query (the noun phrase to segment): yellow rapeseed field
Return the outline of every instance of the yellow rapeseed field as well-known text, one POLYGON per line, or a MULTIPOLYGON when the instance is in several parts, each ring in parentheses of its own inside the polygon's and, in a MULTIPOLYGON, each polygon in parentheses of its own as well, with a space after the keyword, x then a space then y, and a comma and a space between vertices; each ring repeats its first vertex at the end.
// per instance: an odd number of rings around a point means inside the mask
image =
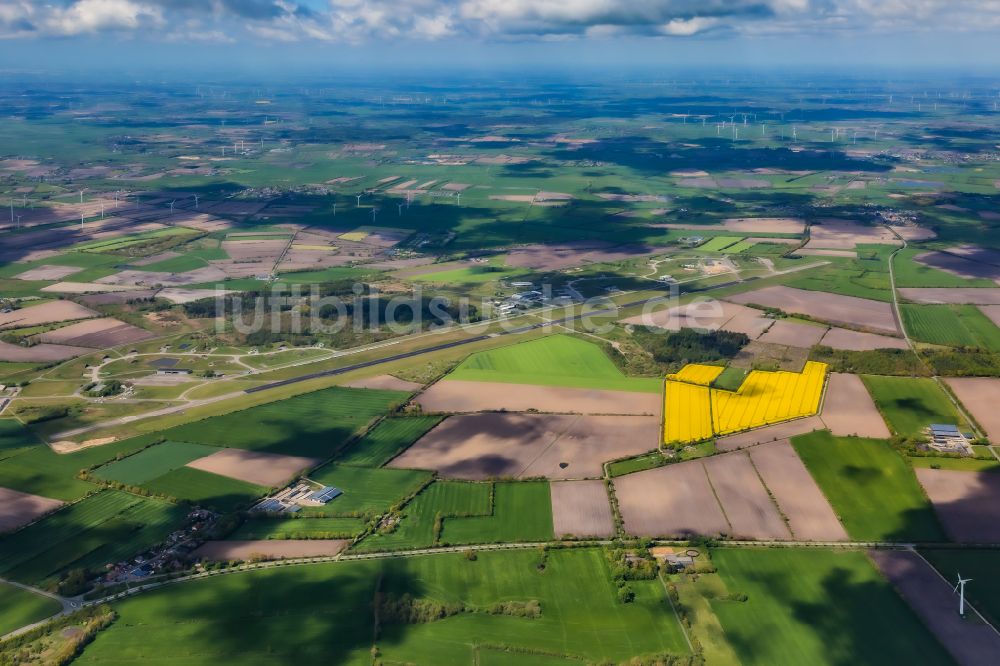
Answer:
POLYGON ((706 377, 710 366, 687 366, 680 372, 667 378, 665 390, 664 441, 669 444, 693 442, 815 414, 819 409, 827 364, 807 361, 802 373, 753 371, 747 376, 738 391, 734 392, 695 385, 694 381, 706 377), (692 383, 677 380, 682 377, 688 377, 692 383))
POLYGON ((667 380, 672 380, 705 386, 709 386, 722 372, 723 368, 719 366, 712 366, 697 364, 688 364, 677 373, 667 376, 667 380))
POLYGON ((667 381, 665 397, 665 418, 664 439, 666 443, 681 443, 704 440, 713 436, 711 410, 710 389, 706 386, 700 386, 693 384, 675 381, 667 381))

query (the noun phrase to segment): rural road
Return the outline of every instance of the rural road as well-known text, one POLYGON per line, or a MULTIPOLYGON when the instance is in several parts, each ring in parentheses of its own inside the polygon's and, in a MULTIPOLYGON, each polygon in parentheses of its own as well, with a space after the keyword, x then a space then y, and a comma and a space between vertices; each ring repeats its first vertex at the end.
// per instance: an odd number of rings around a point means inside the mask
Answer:
POLYGON ((952 404, 957 412, 969 425, 977 437, 982 437, 982 433, 977 425, 966 412, 964 408, 954 396, 952 392, 933 371, 919 354, 914 342, 910 337, 906 329, 901 313, 894 269, 894 261, 897 254, 908 247, 908 242, 889 225, 884 226, 901 241, 902 245, 890 254, 889 261, 890 286, 891 290, 894 315, 897 323, 911 352, 916 356, 919 362, 930 370, 932 374, 932 378, 952 404))
MULTIPOLYGON (((662 295, 614 305, 616 307, 567 316, 562 318, 520 326, 506 330, 440 344, 328 370, 311 373, 250 388, 245 390, 168 407, 141 414, 126 416, 58 433, 52 436, 56 440, 70 438, 93 431, 126 424, 139 420, 183 412, 188 409, 213 403, 243 395, 255 393, 320 378, 340 375, 355 371, 471 344, 493 338, 524 333, 546 327, 562 326, 584 318, 614 315, 620 310, 669 299, 672 295, 662 295)), ((398 344, 417 336, 408 336, 391 341, 345 351, 335 356, 342 356, 369 351, 375 348, 398 344)), ((775 277, 820 267, 830 262, 820 261, 779 271, 767 277, 775 277)), ((707 292, 733 286, 743 281, 738 279, 714 285, 690 290, 688 294, 707 292)), ((316 360, 296 362, 289 365, 305 365, 316 360)), ((332 357, 325 357, 317 360, 326 360, 332 357)), ((691 278, 688 282, 701 278, 691 278)), ((427 333, 416 334, 423 337, 427 333)))
POLYGON ((31 592, 51 599, 60 603, 62 608, 59 612, 40 621, 19 628, 0 637, 0 641, 13 637, 31 630, 48 622, 55 618, 69 613, 79 609, 83 605, 79 601, 68 599, 41 589, 6 579, 0 578, 0 584, 5 584, 31 592))

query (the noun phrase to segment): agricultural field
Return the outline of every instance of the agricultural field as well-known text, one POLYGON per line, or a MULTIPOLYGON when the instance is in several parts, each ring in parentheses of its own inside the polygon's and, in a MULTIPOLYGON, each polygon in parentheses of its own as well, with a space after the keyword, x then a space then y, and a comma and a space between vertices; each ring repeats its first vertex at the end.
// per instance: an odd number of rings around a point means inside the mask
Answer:
POLYGON ((946 537, 910 466, 886 441, 860 438, 837 438, 824 431, 792 438, 795 449, 831 504, 852 539, 867 541, 897 540, 920 541, 944 541, 946 537))
POLYGON ((969 428, 942 390, 932 379, 922 378, 863 375, 862 379, 890 428, 894 433, 909 437, 921 436, 925 428, 932 424, 953 424, 964 430, 969 428))
POLYGON ((415 492, 432 479, 432 474, 424 471, 383 468, 376 469, 336 464, 329 464, 311 473, 309 479, 322 484, 334 486, 342 490, 343 494, 335 499, 326 506, 306 509, 306 513, 329 516, 342 515, 378 514, 383 512, 415 492))
POLYGON ((479 554, 473 562, 458 554, 270 569, 233 576, 221 576, 160 590, 115 604, 120 619, 86 648, 78 663, 89 665, 147 660, 163 654, 174 654, 181 639, 187 664, 209 664, 231 659, 252 659, 261 654, 284 662, 322 655, 338 664, 370 664, 373 641, 385 660, 420 664, 471 663, 477 645, 492 644, 591 661, 623 661, 642 654, 689 654, 680 626, 669 606, 660 581, 634 581, 635 602, 619 603, 603 551, 591 549, 550 551, 540 571, 538 551, 479 554), (426 623, 405 624, 384 616, 379 634, 372 635, 372 604, 377 589, 385 600, 397 600, 405 594, 437 604, 455 604, 467 609, 462 613, 426 623), (503 601, 538 602, 542 612, 536 619, 472 611, 503 601), (226 630, 236 622, 241 627, 238 633, 226 630))
POLYGON ((362 437, 349 445, 345 451, 337 457, 337 462, 342 465, 349 465, 369 467, 380 467, 418 440, 441 421, 442 417, 436 416, 420 416, 403 418, 389 418, 382 421, 362 437))
POLYGON ((245 540, 249 541, 271 539, 281 540, 300 539, 338 539, 351 538, 364 531, 366 524, 363 519, 351 517, 323 517, 293 518, 249 517, 227 538, 231 540, 245 540))
MULTIPOLYGON (((923 624, 871 562, 897 550, 855 551, 848 541, 920 542, 943 572, 973 576, 972 596, 995 621, 994 557, 978 545, 1000 542, 1000 463, 981 441, 973 458, 917 456, 924 427, 939 422, 996 437, 1000 368, 1000 192, 995 84, 966 71, 949 78, 792 74, 719 80, 521 77, 514 83, 436 76, 338 81, 170 83, 170 76, 66 83, 42 62, 24 62, 0 72, 0 333, 0 577, 70 594, 101 579, 99 595, 168 571, 221 573, 113 601, 118 619, 82 648, 78 664, 241 663, 620 665, 946 663, 933 623, 923 624), (283 514, 246 510, 297 481, 343 491, 327 503, 279 494, 283 514), (696 575, 651 564, 697 549, 696 575), (226 561, 314 557, 317 561, 232 568, 226 561), (932 373, 956 393, 976 421, 966 422, 932 373), (689 542, 652 551, 645 540, 659 537, 689 542), (610 539, 607 549, 559 540, 610 539)), ((737 21, 797 21, 809 11, 722 12, 694 9, 657 19, 655 31, 741 34, 737 21)), ((0 582, 0 634, 55 610, 54 605, 0 582)), ((275 16, 246 18, 257 41, 310 32, 326 9, 297 12, 289 1, 282 31, 264 29, 275 16)), ((570 33, 584 40, 610 12, 573 9, 545 25, 553 49, 570 33)), ((194 26, 194 3, 148 3, 136 26, 194 26)), ((516 7, 502 17, 476 16, 492 33, 535 37, 533 8, 516 7)), ((48 30, 87 3, 70 0, 34 11, 48 30)), ((358 23, 358 3, 339 3, 335 30, 358 23)), ((35 39, 18 22, 0 19, 0 35, 35 39)), ((607 29, 645 35, 643 19, 607 29)), ((390 18, 418 34, 401 4, 390 18)), ((134 29, 95 23, 98 38, 134 29)))
POLYGON ((746 595, 746 600, 719 598, 711 600, 711 605, 741 662, 745 664, 769 664, 837 663, 876 664, 911 662, 926 664, 951 664, 952 659, 885 579, 881 577, 863 552, 783 549, 774 550, 716 548, 710 553, 729 595, 746 595))
POLYGON ((551 505, 548 482, 529 481, 525 482, 497 482, 493 488, 492 515, 477 517, 460 517, 446 520, 440 538, 443 544, 457 544, 526 541, 546 541, 553 538, 553 529, 551 505))
POLYGON ((93 475, 100 480, 115 481, 128 485, 142 485, 186 465, 188 463, 218 451, 215 447, 199 444, 167 441, 148 448, 138 453, 113 462, 94 470, 93 475))
POLYGON ((401 510, 401 517, 398 525, 390 532, 374 534, 359 544, 358 551, 372 551, 423 548, 438 545, 445 522, 476 516, 491 516, 493 512, 494 483, 462 482, 442 480, 433 483, 421 492, 401 510))
POLYGON ((407 394, 399 392, 333 387, 176 427, 160 433, 167 440, 191 442, 291 455, 325 458, 332 456, 351 435, 407 398, 407 394))
POLYGON ((60 603, 54 600, 27 590, 22 589, 9 584, 0 582, 0 608, 4 609, 0 617, 0 637, 11 631, 42 620, 60 612, 62 608, 60 603))
POLYGON ((0 576, 27 583, 46 584, 68 570, 81 568, 99 571, 105 564, 117 562, 161 541, 183 524, 186 511, 180 507, 158 500, 141 497, 114 490, 106 490, 59 510, 46 518, 0 540, 0 576))
POLYGON ((665 385, 664 428, 664 443, 669 444, 685 444, 707 439, 715 435, 724 435, 813 415, 818 411, 826 373, 826 365, 809 361, 801 373, 753 371, 748 374, 736 392, 706 387, 720 374, 721 369, 711 366, 687 366, 679 373, 668 378, 665 385))
POLYGON ((448 375, 449 379, 613 390, 645 392, 659 392, 661 382, 654 378, 634 378, 625 376, 597 344, 566 335, 556 334, 530 341, 473 354, 448 375))
POLYGON ((920 342, 957 347, 976 347, 995 352, 1000 351, 1000 328, 976 307, 972 305, 924 305, 902 304, 901 309, 904 324, 911 337, 920 342))
POLYGON ((926 548, 919 551, 944 578, 953 582, 960 573, 963 578, 973 579, 974 583, 969 584, 966 591, 967 599, 993 624, 1000 622, 1000 582, 994 574, 1000 561, 1000 554, 991 549, 942 549, 926 548))
POLYGON ((230 512, 245 506, 268 492, 268 488, 220 475, 186 466, 181 466, 144 483, 143 487, 150 492, 179 500, 185 500, 196 505, 224 512, 230 512))

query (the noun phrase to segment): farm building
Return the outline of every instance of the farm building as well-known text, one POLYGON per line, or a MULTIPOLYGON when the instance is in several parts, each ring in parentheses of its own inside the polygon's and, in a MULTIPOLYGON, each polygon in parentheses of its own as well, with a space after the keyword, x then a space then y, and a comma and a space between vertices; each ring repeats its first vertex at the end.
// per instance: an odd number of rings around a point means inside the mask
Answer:
POLYGON ((927 432, 930 438, 929 445, 932 449, 942 452, 957 453, 965 455, 972 455, 973 453, 969 437, 959 431, 958 426, 945 424, 932 424, 928 427, 927 432))

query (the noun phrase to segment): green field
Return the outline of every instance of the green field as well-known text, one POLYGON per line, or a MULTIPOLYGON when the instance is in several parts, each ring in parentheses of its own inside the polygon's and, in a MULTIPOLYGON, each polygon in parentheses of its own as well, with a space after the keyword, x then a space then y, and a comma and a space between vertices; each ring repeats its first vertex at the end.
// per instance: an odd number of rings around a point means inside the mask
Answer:
POLYGON ((323 507, 304 509, 309 513, 320 513, 327 515, 375 514, 384 512, 396 503, 417 490, 432 477, 431 472, 388 468, 375 469, 331 464, 317 470, 310 475, 310 479, 319 483, 335 486, 344 493, 323 507))
POLYGON ((9 457, 30 447, 40 443, 36 436, 18 421, 14 419, 5 418, 0 420, 0 460, 9 457))
POLYGON ((126 559, 159 542, 183 524, 186 512, 183 508, 158 500, 132 495, 121 491, 107 490, 68 506, 33 524, 0 540, 0 576, 28 583, 42 583, 68 569, 83 568, 98 570, 107 564, 126 559))
POLYGON ((1000 551, 987 549, 982 550, 972 549, 921 549, 920 553, 953 585, 959 573, 965 578, 971 578, 972 582, 966 585, 966 595, 970 603, 991 622, 995 625, 1000 622, 1000 579, 996 575, 1000 562, 1000 551))
POLYGON ((181 500, 187 500, 196 505, 225 512, 232 511, 246 505, 267 493, 268 488, 220 475, 189 467, 182 466, 143 484, 144 488, 154 493, 181 500))
POLYGON ((842 522, 851 538, 858 540, 890 540, 941 541, 946 540, 932 507, 926 498, 910 466, 886 441, 860 438, 837 438, 825 430, 793 438, 793 445, 842 522))
POLYGON ((890 428, 894 433, 909 437, 921 436, 924 429, 933 423, 952 424, 964 429, 969 426, 959 416, 953 405, 943 391, 932 379, 926 378, 896 377, 873 375, 863 375, 863 380, 890 428))
POLYGON ((974 305, 925 305, 903 304, 901 310, 904 325, 912 338, 920 342, 957 347, 976 347, 995 352, 1000 351, 1000 329, 974 305))
POLYGON ((160 434, 166 439, 311 457, 327 458, 354 433, 375 418, 385 413, 407 398, 409 394, 393 391, 333 387, 176 427, 160 434))
POLYGON ((952 660, 919 619, 861 552, 784 549, 714 549, 711 555, 730 594, 747 594, 746 602, 714 599, 711 604, 741 662, 746 665, 861 664, 952 664, 952 660))
POLYGON ((339 464, 374 467, 381 467, 420 438, 441 421, 443 417, 437 416, 417 416, 419 417, 389 418, 382 421, 364 436, 350 445, 337 459, 339 464))
POLYGON ((596 549, 550 551, 544 571, 538 568, 539 552, 480 553, 474 562, 456 554, 272 569, 211 578, 178 586, 170 586, 114 605, 121 617, 88 647, 77 663, 84 665, 176 661, 191 665, 294 663, 301 660, 321 658, 325 663, 370 666, 373 642, 385 663, 440 664, 472 664, 476 647, 504 645, 554 655, 570 655, 590 663, 619 663, 642 654, 687 654, 688 648, 659 581, 633 581, 636 598, 632 604, 618 603, 604 554, 596 549), (541 616, 533 619, 469 611, 423 624, 405 624, 383 620, 380 636, 373 636, 373 599, 377 589, 386 600, 396 600, 407 594, 417 599, 480 610, 500 601, 539 601, 541 616))
POLYGON ((598 345, 566 335, 556 334, 522 343, 472 354, 447 377, 451 379, 628 391, 657 392, 661 391, 661 380, 654 378, 632 378, 625 375, 598 345))
POLYGON ((59 602, 39 594, 0 582, 0 629, 0 637, 12 631, 47 618, 61 611, 62 606, 59 602))
POLYGON ((252 517, 245 520, 241 526, 226 538, 237 540, 286 539, 334 539, 351 538, 361 533, 367 524, 361 518, 345 517, 301 518, 274 518, 252 517))
POLYGON ((744 237, 740 236, 716 236, 697 248, 699 251, 710 252, 719 252, 743 240, 744 237))
POLYGON ((435 481, 403 508, 401 520, 396 528, 388 533, 372 535, 360 543, 357 550, 374 551, 429 547, 437 544, 440 534, 436 533, 436 521, 444 522, 456 516, 489 516, 491 512, 491 491, 493 484, 453 481, 435 481))
POLYGON ((129 485, 141 485, 187 464, 192 461, 217 452, 218 448, 199 444, 168 441, 151 447, 131 456, 110 463, 97 469, 93 473, 95 477, 103 480, 120 482, 129 485))
POLYGON ((445 519, 440 541, 444 544, 466 544, 523 541, 547 541, 553 539, 553 529, 550 494, 548 481, 495 483, 494 488, 493 514, 489 516, 445 519))

